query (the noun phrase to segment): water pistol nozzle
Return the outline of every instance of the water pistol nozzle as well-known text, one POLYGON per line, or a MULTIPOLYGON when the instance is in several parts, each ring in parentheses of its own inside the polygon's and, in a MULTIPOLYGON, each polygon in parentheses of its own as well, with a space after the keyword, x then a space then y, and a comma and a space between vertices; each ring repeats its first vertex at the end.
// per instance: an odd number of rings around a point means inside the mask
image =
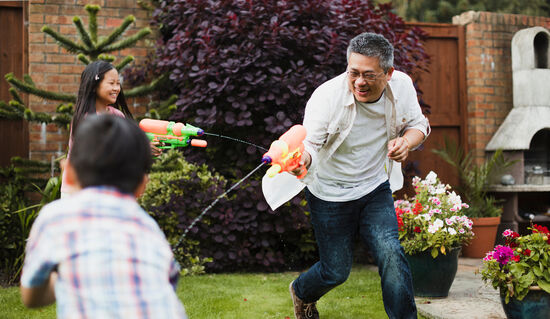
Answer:
POLYGON ((261 161, 263 162, 261 163, 270 164, 272 163, 272 158, 269 156, 264 156, 261 161))

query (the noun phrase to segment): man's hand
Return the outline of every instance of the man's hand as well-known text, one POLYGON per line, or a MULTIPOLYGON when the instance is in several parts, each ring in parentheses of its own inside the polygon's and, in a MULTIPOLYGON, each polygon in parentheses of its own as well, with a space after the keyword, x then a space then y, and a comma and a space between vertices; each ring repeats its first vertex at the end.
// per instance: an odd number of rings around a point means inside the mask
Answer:
POLYGON ((388 142, 388 152, 387 156, 392 160, 397 162, 401 162, 405 161, 409 153, 410 147, 409 140, 405 137, 399 137, 388 142))
POLYGON ((289 173, 296 176, 300 176, 304 170, 305 169, 303 168, 308 169, 311 163, 311 156, 308 152, 304 150, 303 152, 299 163, 300 165, 299 167, 291 171, 289 171, 289 173))

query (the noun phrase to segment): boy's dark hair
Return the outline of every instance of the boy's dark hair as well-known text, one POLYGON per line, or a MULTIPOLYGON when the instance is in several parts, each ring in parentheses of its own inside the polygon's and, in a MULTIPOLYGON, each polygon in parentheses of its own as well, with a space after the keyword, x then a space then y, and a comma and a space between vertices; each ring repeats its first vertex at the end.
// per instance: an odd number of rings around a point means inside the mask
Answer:
POLYGON ((98 186, 104 185, 113 186, 125 193, 133 193, 141 182, 144 175, 148 173, 151 167, 152 159, 150 144, 145 134, 134 121, 112 115, 104 114, 102 115, 90 115, 85 119, 74 133, 75 141, 71 153, 70 162, 74 168, 81 187, 98 186))

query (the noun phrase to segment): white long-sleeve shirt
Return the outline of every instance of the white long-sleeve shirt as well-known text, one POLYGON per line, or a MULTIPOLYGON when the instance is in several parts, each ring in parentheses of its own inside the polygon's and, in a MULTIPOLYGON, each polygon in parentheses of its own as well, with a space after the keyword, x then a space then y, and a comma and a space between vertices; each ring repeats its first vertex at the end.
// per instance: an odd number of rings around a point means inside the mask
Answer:
MULTIPOLYGON (((332 160, 332 156, 350 134, 357 115, 357 105, 354 97, 348 86, 347 74, 343 73, 319 86, 313 93, 306 106, 303 124, 306 128, 307 134, 304 144, 306 150, 311 156, 311 164, 305 177, 301 180, 294 178, 289 178, 283 174, 277 178, 264 178, 262 185, 266 199, 272 208, 275 209, 293 197, 304 187, 318 182, 319 169, 323 169, 324 162, 332 160)), ((431 133, 428 121, 421 111, 416 92, 411 78, 404 73, 396 70, 389 81, 381 100, 384 106, 385 133, 384 146, 390 140, 403 135, 406 130, 414 128, 422 132, 426 138, 431 133)), ((384 154, 384 171, 389 179, 392 191, 402 188, 403 180, 400 163, 389 160, 384 154)), ((330 181, 331 175, 323 174, 324 182, 330 181)))

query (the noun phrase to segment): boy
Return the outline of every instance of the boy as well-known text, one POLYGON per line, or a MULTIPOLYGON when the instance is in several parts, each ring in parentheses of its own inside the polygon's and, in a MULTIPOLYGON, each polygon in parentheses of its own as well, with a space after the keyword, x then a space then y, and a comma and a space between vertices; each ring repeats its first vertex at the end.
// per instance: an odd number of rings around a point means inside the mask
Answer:
POLYGON ((53 202, 44 207, 35 221, 28 240, 21 282, 22 302, 29 307, 40 307, 57 301, 57 318, 75 317, 95 318, 186 318, 185 311, 175 292, 179 269, 164 235, 154 220, 134 200, 144 191, 152 161, 149 142, 145 135, 134 122, 111 115, 87 116, 75 133, 75 140, 70 159, 65 166, 67 181, 81 190, 71 197, 53 202))

